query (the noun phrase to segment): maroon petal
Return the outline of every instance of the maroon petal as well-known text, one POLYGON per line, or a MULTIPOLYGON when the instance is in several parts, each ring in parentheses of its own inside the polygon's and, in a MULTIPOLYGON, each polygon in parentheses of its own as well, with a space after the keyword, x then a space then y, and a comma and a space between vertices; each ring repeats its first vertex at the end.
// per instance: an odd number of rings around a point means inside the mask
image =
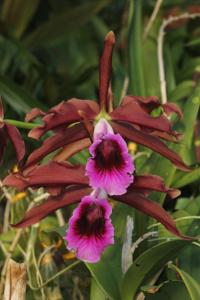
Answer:
POLYGON ((44 125, 38 127, 33 129, 29 132, 29 137, 36 138, 34 139, 39 139, 43 134, 49 130, 54 130, 62 127, 66 128, 69 125, 73 123, 78 122, 82 120, 82 118, 79 113, 79 110, 83 111, 87 116, 89 120, 93 120, 95 116, 99 113, 99 109, 98 104, 93 101, 89 100, 84 100, 74 99, 76 98, 65 101, 64 101, 49 110, 43 118, 44 124, 44 125))
POLYGON ((179 196, 180 195, 180 191, 176 189, 166 187, 166 186, 163 180, 160 176, 152 175, 144 175, 140 176, 135 176, 134 179, 134 183, 131 184, 129 188, 130 191, 134 191, 135 190, 136 192, 145 191, 155 191, 167 193, 171 198, 175 198, 179 196))
MULTIPOLYGON (((121 105, 112 112, 110 114, 112 120, 129 122, 140 126, 152 129, 158 131, 162 131, 172 134, 170 135, 174 135, 174 133, 171 127, 170 121, 163 115, 156 117, 152 117, 149 113, 150 107, 152 107, 152 101, 149 100, 149 106, 145 107, 144 100, 141 104, 138 100, 137 102, 138 97, 125 96, 124 100, 121 105)), ((160 106, 159 102, 156 106, 160 106)), ((155 101, 154 99, 153 104, 155 101)), ((155 103, 154 106, 156 105, 155 103)))
POLYGON ((56 155, 53 159, 55 161, 64 161, 69 159, 70 157, 84 149, 89 147, 91 143, 91 140, 88 138, 83 138, 85 139, 78 140, 72 143, 71 143, 63 148, 63 150, 57 154, 56 155))
POLYGON ((175 222, 169 214, 159 205, 157 203, 150 200, 146 198, 141 194, 133 192, 128 192, 128 193, 121 196, 114 196, 113 198, 116 200, 129 205, 152 217, 158 221, 166 227, 170 232, 179 237, 185 239, 189 240, 193 238, 185 236, 179 232, 179 231, 176 226, 175 222))
POLYGON ((84 138, 88 136, 88 134, 86 130, 83 125, 84 124, 78 124, 71 127, 67 128, 57 132, 54 136, 48 138, 43 142, 42 146, 37 149, 31 153, 27 160, 26 165, 26 167, 36 163, 38 162, 44 157, 48 154, 62 147, 84 138))
POLYGON ((60 163, 53 161, 46 165, 36 166, 27 172, 25 171, 21 174, 17 173, 8 175, 4 180, 3 184, 15 187, 20 190, 29 187, 48 187, 46 188, 53 187, 65 187, 72 184, 79 184, 88 185, 88 179, 85 175, 85 170, 84 166, 79 165, 75 166, 70 165, 66 163, 60 163))
POLYGON ((184 134, 179 133, 174 131, 174 135, 173 136, 165 132, 157 131, 151 131, 150 134, 154 136, 158 137, 170 142, 176 143, 180 141, 182 139, 183 135, 184 134))
POLYGON ((18 228, 23 228, 29 226, 38 222, 42 219, 46 217, 46 216, 60 208, 79 202, 82 197, 87 195, 91 192, 91 188, 87 187, 82 187, 76 186, 78 187, 72 186, 74 187, 70 187, 64 191, 59 195, 55 196, 51 196, 43 203, 27 211, 23 219, 18 223, 11 226, 18 228))
POLYGON ((5 133, 4 128, 0 128, 0 163, 2 162, 4 153, 5 151, 6 144, 7 142, 7 138, 5 133))
POLYGON ((124 137, 130 140, 147 147, 158 153, 163 156, 170 160, 178 168, 185 171, 191 171, 189 167, 187 167, 179 156, 165 145, 164 143, 157 138, 141 131, 136 129, 135 127, 125 123, 119 122, 121 123, 112 122, 112 126, 116 132, 118 132, 124 137))
POLYGON ((15 149, 16 154, 18 162, 22 160, 25 154, 25 145, 23 140, 18 129, 15 126, 5 123, 5 127, 4 127, 6 130, 9 138, 13 145, 15 149))
POLYGON ((100 67, 99 74, 99 97, 100 109, 104 108, 107 112, 110 106, 108 102, 108 90, 111 77, 112 65, 112 54, 115 42, 115 36, 114 34, 111 30, 107 35, 104 42, 104 47, 102 55, 100 60, 100 64, 99 69, 100 67))
POLYGON ((1 122, 4 118, 4 111, 2 99, 0 96, 0 116, 1 122))
POLYGON ((45 112, 44 112, 38 108, 33 108, 31 111, 26 114, 25 121, 28 122, 29 122, 35 119, 36 117, 41 116, 45 116, 45 112))
POLYGON ((184 117, 183 116, 183 114, 180 108, 174 103, 167 103, 163 105, 164 112, 168 115, 173 114, 171 113, 176 113, 179 117, 180 118, 184 117))
POLYGON ((158 97, 154 96, 147 97, 137 96, 128 96, 130 95, 123 97, 121 104, 123 106, 128 104, 132 104, 134 102, 147 112, 150 113, 155 109, 162 105, 161 104, 158 99, 158 97))

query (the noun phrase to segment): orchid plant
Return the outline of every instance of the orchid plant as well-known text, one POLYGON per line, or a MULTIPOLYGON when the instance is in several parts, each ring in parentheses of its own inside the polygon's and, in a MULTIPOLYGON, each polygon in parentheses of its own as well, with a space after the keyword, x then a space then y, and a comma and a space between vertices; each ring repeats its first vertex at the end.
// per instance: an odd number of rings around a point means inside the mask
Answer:
MULTIPOLYGON (((181 136, 177 131, 173 130, 170 117, 171 113, 176 113, 180 118, 183 114, 178 107, 172 103, 161 104, 156 97, 125 96, 118 107, 113 107, 113 99, 111 83, 112 55, 115 42, 114 32, 109 32, 106 37, 99 67, 99 99, 98 103, 92 100, 82 100, 74 98, 60 103, 45 113, 36 107, 26 115, 26 122, 30 122, 38 116, 42 117, 43 124, 37 126, 30 131, 28 136, 38 140, 48 132, 54 132, 44 140, 41 146, 35 150, 24 160, 24 145, 16 128, 1 121, 2 126, 0 130, 1 135, 9 136, 16 149, 18 162, 18 169, 10 173, 3 181, 4 185, 16 188, 21 191, 30 187, 34 189, 42 187, 49 193, 48 200, 28 210, 22 220, 12 226, 22 228, 38 222, 57 209, 78 203, 71 216, 65 238, 67 243, 67 248, 74 251, 79 259, 88 262, 95 263, 100 260, 101 255, 105 248, 114 243, 114 228, 110 218, 112 211, 112 207, 109 201, 111 199, 130 206, 154 218, 165 226, 170 232, 183 239, 191 239, 179 232, 173 219, 158 203, 149 199, 149 195, 152 191, 166 193, 170 198, 175 198, 180 194, 179 190, 167 187, 161 177, 150 174, 138 175, 133 158, 128 151, 127 142, 130 141, 149 148, 169 160, 178 168, 184 171, 190 170, 178 155, 167 146, 164 141, 178 142, 181 136), (69 162, 70 157, 84 149, 89 149, 90 156, 87 161, 86 165, 74 165, 69 162), (44 164, 41 159, 57 150, 49 162, 44 164), (160 107, 160 114, 155 117, 152 112, 160 107)), ((3 119, 3 109, 1 105, 1 119, 3 119)), ((1 157, 3 153, 4 141, 1 151, 1 157)))

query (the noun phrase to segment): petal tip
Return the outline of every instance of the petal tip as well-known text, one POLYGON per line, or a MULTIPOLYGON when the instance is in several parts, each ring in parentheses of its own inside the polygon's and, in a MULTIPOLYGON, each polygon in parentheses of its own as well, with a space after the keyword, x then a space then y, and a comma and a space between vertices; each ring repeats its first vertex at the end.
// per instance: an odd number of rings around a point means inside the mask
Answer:
POLYGON ((105 41, 107 41, 114 45, 115 43, 115 35, 113 31, 109 31, 105 38, 105 41))

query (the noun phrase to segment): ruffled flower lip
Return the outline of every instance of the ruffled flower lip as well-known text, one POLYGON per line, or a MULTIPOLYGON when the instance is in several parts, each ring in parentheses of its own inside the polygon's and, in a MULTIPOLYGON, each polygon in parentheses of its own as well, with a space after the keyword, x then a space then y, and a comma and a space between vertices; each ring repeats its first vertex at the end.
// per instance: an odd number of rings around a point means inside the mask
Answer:
POLYGON ((103 199, 99 199, 92 196, 87 196, 82 198, 81 202, 77 208, 73 212, 73 214, 69 221, 69 226, 66 237, 67 243, 67 248, 76 252, 77 257, 82 260, 93 263, 99 261, 102 253, 106 247, 114 243, 114 229, 111 223, 110 216, 112 209, 107 200, 103 199))
POLYGON ((133 173, 135 168, 133 162, 132 157, 129 155, 126 143, 120 135, 112 133, 107 133, 100 139, 96 139, 89 149, 91 156, 86 165, 86 173, 89 178, 91 187, 96 188, 102 187, 109 195, 120 195, 125 193, 128 187, 134 180, 133 173))

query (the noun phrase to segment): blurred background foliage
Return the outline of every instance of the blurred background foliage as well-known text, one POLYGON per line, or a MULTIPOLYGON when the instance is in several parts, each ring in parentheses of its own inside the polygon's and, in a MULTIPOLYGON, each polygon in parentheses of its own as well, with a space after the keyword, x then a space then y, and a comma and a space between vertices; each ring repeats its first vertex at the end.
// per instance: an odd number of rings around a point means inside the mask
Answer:
MULTIPOLYGON (((151 96, 161 96, 157 54, 157 38, 163 19, 185 13, 200 13, 200 2, 191 0, 164 0, 148 35, 144 39, 144 32, 157 1, 151 0, 78 0, 0 0, 0 94, 3 99, 7 118, 23 120, 26 112, 35 106, 45 110, 61 101, 74 97, 82 99, 98 99, 98 62, 106 33, 112 29, 116 34, 117 42, 114 53, 112 85, 115 105, 119 103, 124 92, 134 95, 151 96)), ((100 263, 93 265, 81 264, 46 284, 44 288, 37 288, 62 269, 68 267, 74 258, 70 256, 61 238, 66 230, 66 225, 62 228, 55 216, 48 217, 39 224, 26 230, 20 235, 18 244, 13 255, 16 260, 25 260, 28 265, 28 277, 29 285, 27 299, 62 299, 121 300, 136 299, 136 293, 141 290, 145 299, 200 299, 199 244, 187 246, 188 242, 175 240, 163 227, 144 216, 118 204, 114 209, 113 222, 115 224, 117 244, 106 251, 100 263), (134 262, 123 278, 120 267, 121 246, 124 237, 127 214, 134 217, 134 241, 152 227, 159 231, 159 238, 153 238, 142 243, 134 254, 134 262), (177 256, 176 265, 166 266, 167 262, 177 256)), ((168 101, 175 102, 181 107, 184 113, 183 120, 179 122, 174 118, 175 125, 184 135, 181 145, 172 146, 194 170, 186 174, 175 169, 170 162, 141 147, 137 151, 136 167, 138 173, 150 172, 161 175, 169 186, 181 188, 183 194, 179 200, 172 203, 161 195, 151 196, 173 214, 178 226, 184 233, 196 236, 200 235, 200 227, 198 218, 200 211, 199 190, 200 170, 200 130, 198 120, 198 114, 200 102, 200 18, 179 20, 166 27, 163 56, 167 86, 168 101)), ((9 190, 10 200, 5 201, 5 192, 1 198, 1 211, 0 262, 2 267, 16 232, 13 228, 4 228, 6 211, 10 211, 12 223, 20 220, 31 201, 44 195, 43 191, 34 192, 30 190, 22 196, 15 191, 9 190)), ((1 167, 1 178, 14 163, 12 149, 8 148, 5 161, 1 167)), ((24 128, 22 132, 29 153, 39 143, 27 138, 24 128)), ((74 162, 84 162, 88 154, 84 152, 74 158, 74 162)), ((70 208, 64 214, 66 221, 70 214, 70 208)))

